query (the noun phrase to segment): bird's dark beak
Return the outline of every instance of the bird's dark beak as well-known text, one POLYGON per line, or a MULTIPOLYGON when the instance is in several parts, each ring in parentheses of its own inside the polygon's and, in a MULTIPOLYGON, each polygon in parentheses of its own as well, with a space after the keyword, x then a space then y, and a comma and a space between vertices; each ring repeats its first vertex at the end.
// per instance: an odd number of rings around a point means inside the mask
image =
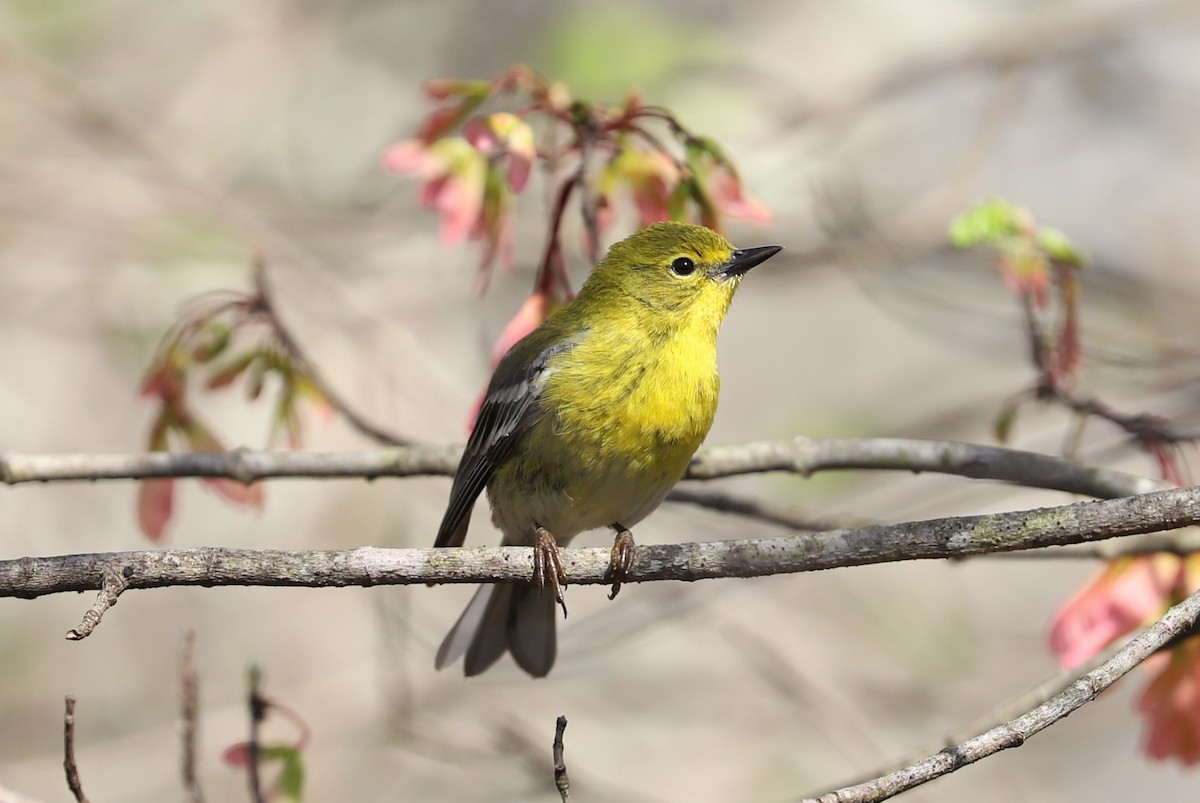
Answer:
POLYGON ((713 273, 714 277, 727 278, 743 275, 751 269, 783 250, 783 246, 772 245, 735 250, 729 260, 722 264, 713 273))

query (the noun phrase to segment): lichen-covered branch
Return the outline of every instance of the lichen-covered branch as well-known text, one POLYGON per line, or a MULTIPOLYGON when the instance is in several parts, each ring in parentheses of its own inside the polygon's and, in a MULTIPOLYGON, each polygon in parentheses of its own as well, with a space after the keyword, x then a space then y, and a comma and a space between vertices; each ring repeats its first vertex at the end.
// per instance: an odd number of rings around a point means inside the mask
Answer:
MULTIPOLYGON (((761 539, 639 546, 626 582, 763 576, 905 560, 957 558, 981 554, 1091 542, 1121 536, 1175 529, 1200 523, 1200 488, 1182 488, 1114 499, 989 515, 948 518, 761 539)), ((97 590, 114 571, 128 580, 128 590, 185 585, 216 586, 237 585, 330 587, 431 583, 527 582, 534 571, 531 550, 523 547, 467 547, 451 549, 384 549, 369 547, 340 551, 281 551, 205 548, 33 557, 0 561, 0 597, 32 598, 59 592, 97 590)), ((562 565, 569 584, 601 584, 609 582, 609 548, 573 548, 561 550, 562 565)))

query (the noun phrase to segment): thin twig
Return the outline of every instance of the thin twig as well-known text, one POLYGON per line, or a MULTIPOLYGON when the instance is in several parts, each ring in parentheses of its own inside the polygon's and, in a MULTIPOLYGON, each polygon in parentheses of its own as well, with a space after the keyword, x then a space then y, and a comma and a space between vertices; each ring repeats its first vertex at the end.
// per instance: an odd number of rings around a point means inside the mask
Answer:
POLYGON ((563 803, 569 803, 569 791, 570 783, 564 759, 564 745, 563 738, 568 719, 563 715, 557 716, 555 735, 552 748, 554 767, 554 781, 563 803))
POLYGON ((1070 714, 1090 701, 1177 636, 1193 627, 1200 616, 1200 592, 1196 592, 1169 610, 1162 618, 1131 640, 1111 658, 1077 680, 1062 692, 1018 717, 995 727, 978 736, 942 750, 896 771, 864 783, 842 788, 816 798, 807 798, 801 803, 877 803, 1006 749, 1021 746, 1030 737, 1070 714))
POLYGON ((74 741, 75 735, 74 730, 75 722, 74 717, 75 697, 68 695, 65 699, 64 726, 64 760, 63 764, 67 783, 77 803, 87 803, 88 799, 83 791, 76 763, 74 741))
MULTIPOLYGON (((1122 640, 1110 645, 1082 665, 1070 670, 1062 670, 1022 693, 1005 701, 994 708, 988 715, 955 730, 933 744, 888 765, 863 774, 853 780, 842 783, 837 787, 855 786, 867 783, 875 779, 901 770, 940 750, 949 748, 982 732, 988 731, 1018 717, 1023 713, 1048 702, 1117 654, 1128 643, 1122 640)), ((818 798, 835 790, 831 789, 811 795, 818 798)), ((1170 642, 1159 650, 1170 647, 1170 642)))
POLYGON ((109 565, 102 569, 102 583, 96 600, 91 607, 84 615, 80 624, 66 634, 66 639, 76 641, 84 639, 91 634, 107 610, 115 605, 121 593, 128 587, 128 583, 133 571, 132 567, 109 565))
POLYGON ((255 284, 261 309, 270 319, 276 335, 291 359, 313 383, 328 402, 348 424, 367 437, 383 445, 394 446, 410 445, 413 441, 394 433, 367 420, 335 390, 317 369, 286 325, 280 313, 268 278, 265 258, 260 253, 255 260, 255 284))
POLYGON ((534 282, 534 292, 541 292, 550 297, 573 298, 573 292, 565 268, 561 245, 561 227, 567 204, 573 191, 578 187, 581 179, 579 169, 564 181, 554 199, 551 210, 551 219, 546 242, 534 282), (556 282, 562 291, 561 297, 552 291, 556 282))
POLYGON ((264 803, 265 799, 261 785, 260 770, 261 751, 260 734, 261 723, 265 719, 268 702, 260 695, 261 672, 258 666, 251 666, 248 672, 248 691, 247 700, 249 712, 249 739, 247 745, 247 779, 249 790, 253 803, 264 803))
MULTIPOLYGON (((1088 467, 1043 454, 956 442, 892 438, 856 439, 796 438, 785 440, 702 448, 695 456, 684 479, 707 479, 783 470, 805 476, 829 470, 891 470, 950 474, 1105 498, 1135 495, 1166 487, 1162 482, 1107 469, 1088 467)), ((459 445, 397 447, 363 452, 260 452, 241 448, 219 453, 74 454, 30 454, 0 451, 0 481, 10 485, 31 482, 125 479, 160 477, 224 477, 246 483, 273 478, 364 478, 453 475, 462 451, 459 445)))
POLYGON ((820 531, 863 525, 874 522, 863 520, 833 519, 813 519, 801 518, 783 510, 773 508, 770 504, 760 500, 735 495, 718 491, 700 490, 693 487, 676 487, 668 494, 667 501, 676 503, 692 505, 719 512, 732 514, 774 525, 805 531, 820 531))
POLYGON ((190 629, 185 633, 181 662, 181 775, 187 803, 203 803, 203 794, 198 780, 196 755, 197 751, 199 706, 199 679, 194 662, 194 653, 195 631, 190 629))
MULTIPOLYGON (((757 539, 697 543, 640 545, 626 582, 765 576, 898 561, 955 558, 981 554, 1094 542, 1115 537, 1176 529, 1200 523, 1200 487, 1162 490, 1138 496, 987 515, 949 518, 757 539)), ((530 549, 525 547, 464 547, 449 549, 384 549, 368 547, 339 551, 282 551, 204 548, 55 556, 0 561, 0 597, 36 598, 47 594, 95 589, 108 569, 130 566, 129 588, 248 585, 303 587, 332 587, 430 583, 529 582, 534 567, 530 549)), ((608 548, 566 548, 559 554, 568 584, 602 584, 608 582, 611 554, 608 548)))

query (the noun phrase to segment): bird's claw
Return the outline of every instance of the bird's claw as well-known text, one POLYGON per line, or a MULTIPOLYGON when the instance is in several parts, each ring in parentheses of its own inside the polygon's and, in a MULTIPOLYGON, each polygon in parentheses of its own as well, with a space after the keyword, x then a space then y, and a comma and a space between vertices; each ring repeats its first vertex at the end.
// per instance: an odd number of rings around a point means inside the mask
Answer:
POLYGON ((563 592, 563 586, 566 580, 557 545, 553 535, 545 528, 537 527, 533 556, 533 584, 542 592, 548 585, 554 596, 555 601, 562 607, 565 619, 567 612, 563 592))
POLYGON ((636 547, 632 534, 628 529, 620 528, 616 532, 607 575, 612 578, 613 582, 609 597, 610 601, 615 598, 619 592, 623 581, 628 575, 633 565, 636 547))

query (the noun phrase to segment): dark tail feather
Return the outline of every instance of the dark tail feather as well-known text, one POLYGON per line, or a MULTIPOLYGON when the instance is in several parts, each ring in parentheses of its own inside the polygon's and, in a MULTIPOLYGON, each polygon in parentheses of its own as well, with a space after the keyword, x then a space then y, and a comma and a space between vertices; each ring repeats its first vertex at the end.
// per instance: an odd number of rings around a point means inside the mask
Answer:
POLYGON ((465 676, 475 676, 485 671, 508 650, 517 664, 533 677, 543 677, 551 670, 556 656, 555 600, 551 593, 530 587, 500 584, 481 586, 441 644, 435 662, 435 668, 443 669, 465 654, 464 671, 465 676))

